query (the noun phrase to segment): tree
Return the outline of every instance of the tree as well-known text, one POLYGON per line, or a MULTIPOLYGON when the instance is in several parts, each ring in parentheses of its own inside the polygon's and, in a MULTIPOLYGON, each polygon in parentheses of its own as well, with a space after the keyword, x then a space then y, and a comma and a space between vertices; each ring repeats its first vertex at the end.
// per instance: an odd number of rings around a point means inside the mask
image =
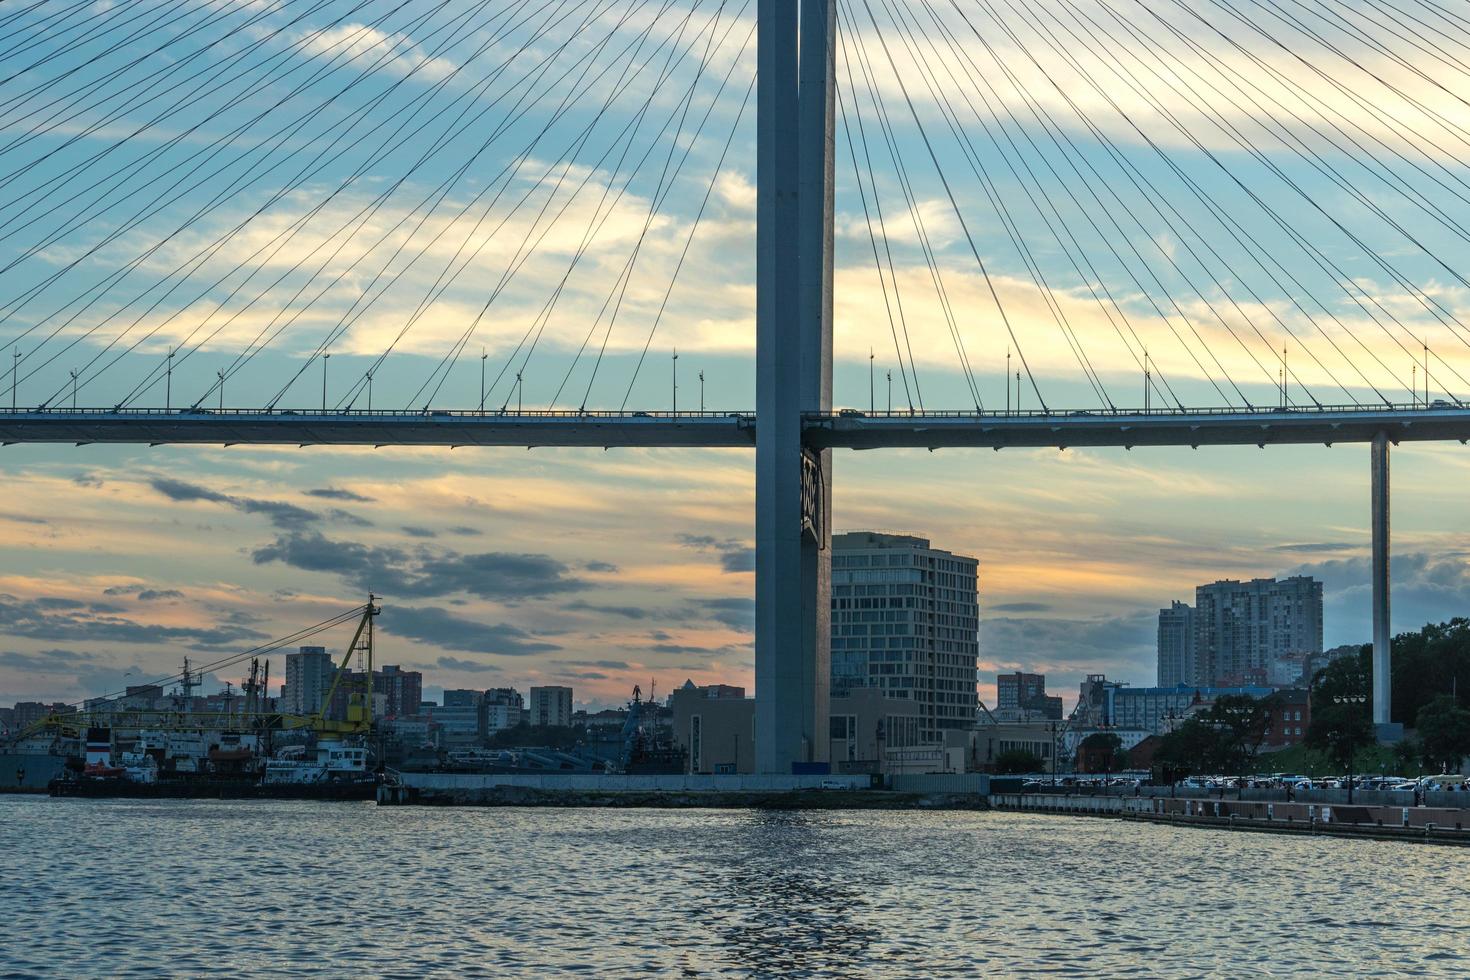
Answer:
POLYGON ((1264 739, 1276 700, 1274 696, 1258 700, 1247 695, 1227 695, 1218 699, 1207 708, 1187 719, 1174 730, 1164 735, 1155 761, 1175 773, 1243 774, 1252 769, 1264 739))
POLYGON ((1304 742, 1308 747, 1325 753, 1337 766, 1350 771, 1357 752, 1375 743, 1376 737, 1372 722, 1372 670, 1370 649, 1366 648, 1357 655, 1339 659, 1317 672, 1313 679, 1310 693, 1311 705, 1311 722, 1304 742))
POLYGON ((1087 771, 1101 770, 1105 772, 1126 769, 1128 765, 1127 754, 1122 748, 1122 739, 1112 732, 1094 732, 1083 739, 1079 746, 1080 767, 1087 771))
POLYGON ((1444 623, 1427 625, 1417 632, 1400 634, 1392 640, 1392 718, 1411 728, 1419 727, 1419 712, 1438 696, 1454 692, 1458 694, 1457 703, 1461 708, 1470 708, 1470 619, 1456 618, 1444 623), (1462 676, 1467 682, 1466 686, 1457 683, 1462 676))
POLYGON ((1425 760, 1432 766, 1442 766, 1449 770, 1458 770, 1464 757, 1470 754, 1470 711, 1458 706, 1454 697, 1447 694, 1440 694, 1417 711, 1418 731, 1425 760))
POLYGON ((996 774, 1008 775, 1034 773, 1042 771, 1044 767, 1043 760, 1031 751, 1024 749, 1010 749, 997 755, 994 765, 996 774))
POLYGON ((1396 772, 1405 775, 1411 775, 1418 774, 1422 769, 1423 747, 1418 740, 1410 737, 1405 737, 1393 745, 1392 752, 1396 772))

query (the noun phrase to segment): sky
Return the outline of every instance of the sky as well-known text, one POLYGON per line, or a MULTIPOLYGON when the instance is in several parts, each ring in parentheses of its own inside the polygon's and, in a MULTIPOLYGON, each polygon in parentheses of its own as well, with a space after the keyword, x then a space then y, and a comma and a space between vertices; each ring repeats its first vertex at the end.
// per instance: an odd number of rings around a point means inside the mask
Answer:
MULTIPOLYGON (((375 0, 49 2, 0 17, 0 338, 8 360, 0 403, 133 407, 592 408, 749 410, 754 402, 754 4, 714 0, 391 3, 375 0)), ((1470 107, 1462 97, 1470 36, 1417 0, 1395 21, 1376 0, 1341 5, 1093 0, 840 5, 834 400, 864 410, 1136 407, 1166 405, 1406 403, 1470 397, 1465 255, 1470 107)), ((0 450, 0 701, 82 698, 227 657, 381 595, 379 660, 424 670, 428 689, 565 683, 585 705, 620 704, 637 684, 752 683, 753 452, 738 450, 379 449, 11 446, 0 450)), ((998 670, 1036 669, 1068 696, 1086 673, 1151 684, 1157 609, 1215 579, 1311 573, 1325 582, 1328 645, 1368 639, 1367 447, 839 453, 835 460, 834 527, 911 532, 980 560, 982 698, 998 670)), ((1404 444, 1394 451, 1394 628, 1407 629, 1467 612, 1465 446, 1404 444)))

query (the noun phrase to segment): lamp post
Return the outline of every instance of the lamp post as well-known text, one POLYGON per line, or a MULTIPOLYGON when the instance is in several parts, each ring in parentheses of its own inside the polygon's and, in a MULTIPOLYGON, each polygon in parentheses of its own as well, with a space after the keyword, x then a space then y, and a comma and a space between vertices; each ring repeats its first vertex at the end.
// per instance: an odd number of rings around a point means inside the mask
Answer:
MULTIPOLYGON (((1356 748, 1352 735, 1348 732, 1347 745, 1347 784, 1348 796, 1347 801, 1350 805, 1353 801, 1354 763, 1356 748)), ((1342 705, 1364 705, 1368 700, 1368 696, 1360 694, 1333 696, 1334 703, 1342 705)), ((1345 734, 1341 732, 1334 732, 1334 738, 1342 738, 1345 734)))

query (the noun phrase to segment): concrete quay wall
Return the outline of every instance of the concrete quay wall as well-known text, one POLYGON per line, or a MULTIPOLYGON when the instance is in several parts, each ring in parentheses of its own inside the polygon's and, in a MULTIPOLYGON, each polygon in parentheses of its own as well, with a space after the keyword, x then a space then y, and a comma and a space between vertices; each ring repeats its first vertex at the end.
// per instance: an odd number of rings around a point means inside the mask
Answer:
POLYGON ((1347 804, 1286 803, 1205 798, 1078 796, 1062 794, 1033 793, 1029 794, 991 794, 987 800, 994 809, 1098 816, 1236 829, 1297 833, 1316 833, 1470 844, 1470 809, 1452 808, 1347 804))
POLYGON ((895 777, 886 789, 875 788, 868 775, 615 775, 580 773, 505 773, 391 772, 377 798, 384 805, 499 806, 773 807, 827 809, 933 808, 986 809, 989 778, 979 774, 942 774, 895 777))
POLYGON ((403 786, 422 791, 469 791, 505 787, 552 791, 609 792, 783 792, 839 787, 845 790, 870 789, 871 781, 867 775, 624 775, 589 773, 476 773, 400 772, 395 777, 403 786))

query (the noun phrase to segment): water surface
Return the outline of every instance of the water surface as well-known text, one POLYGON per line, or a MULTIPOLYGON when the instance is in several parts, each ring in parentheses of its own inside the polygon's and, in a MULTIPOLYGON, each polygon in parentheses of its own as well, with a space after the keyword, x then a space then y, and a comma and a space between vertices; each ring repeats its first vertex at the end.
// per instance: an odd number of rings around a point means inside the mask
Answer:
POLYGON ((1422 845, 1195 830, 1043 815, 955 812, 817 812, 378 808, 374 805, 291 802, 106 801, 0 797, 0 976, 94 977, 670 975, 931 977, 1032 974, 1190 976, 1295 975, 1470 975, 1470 851, 1422 845))

